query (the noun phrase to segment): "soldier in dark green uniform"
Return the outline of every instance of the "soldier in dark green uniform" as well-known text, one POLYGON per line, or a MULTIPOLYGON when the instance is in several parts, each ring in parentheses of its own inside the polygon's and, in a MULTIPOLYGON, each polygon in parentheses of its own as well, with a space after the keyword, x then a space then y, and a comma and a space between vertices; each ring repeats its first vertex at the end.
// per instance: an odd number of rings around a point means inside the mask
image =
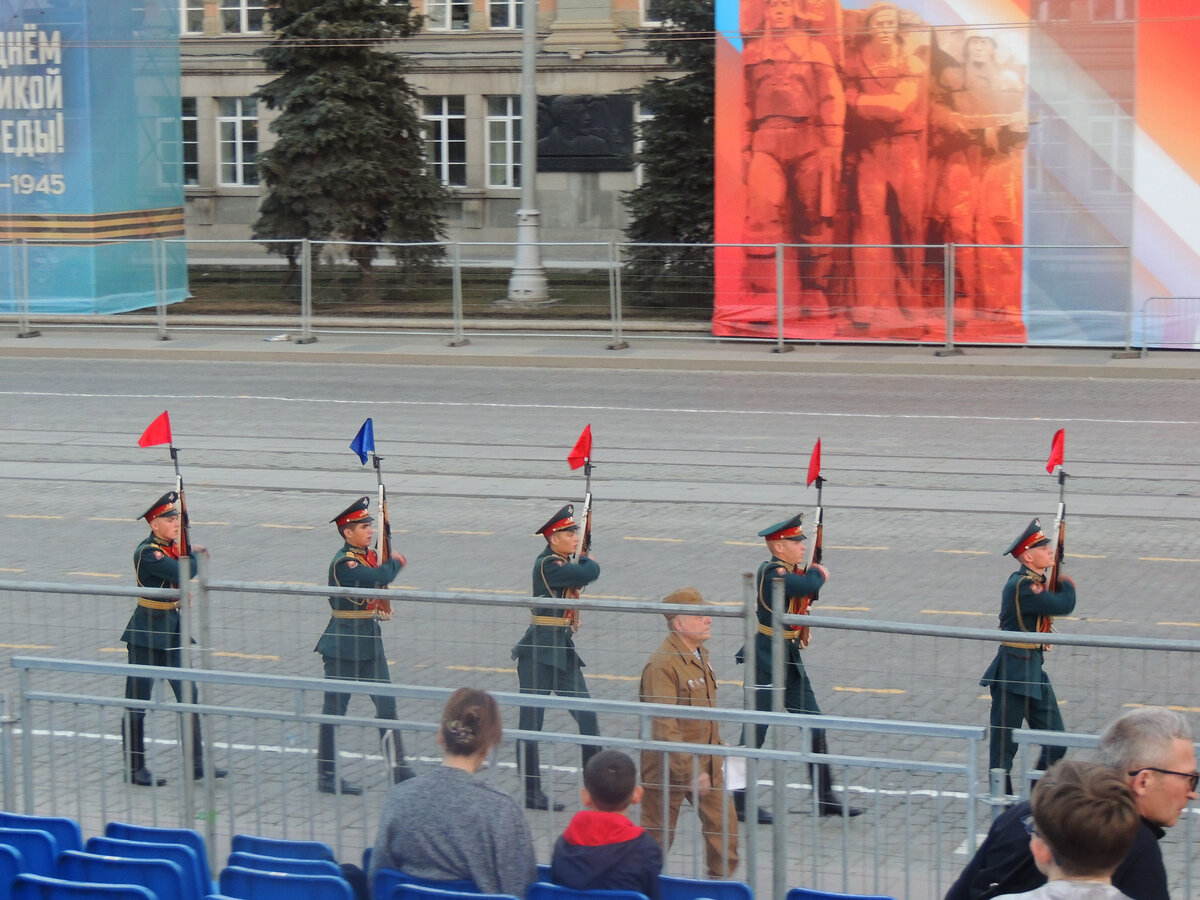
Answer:
MULTIPOLYGON (((756 577, 758 622, 755 649, 756 708, 761 711, 771 711, 772 663, 772 592, 776 581, 783 580, 787 614, 806 614, 828 577, 828 569, 814 562, 806 571, 803 566, 805 553, 801 514, 759 531, 773 557, 759 566, 756 577)), ((809 642, 808 628, 787 628, 784 641, 785 665, 784 706, 791 713, 817 715, 821 712, 800 654, 809 642)), ((845 806, 832 791, 832 780, 828 763, 810 765, 813 787, 817 794, 820 815, 862 815, 863 808, 845 806)), ((828 753, 824 729, 812 729, 812 750, 817 753, 828 753)), ((740 821, 745 821, 745 791, 734 791, 734 804, 740 821)), ((753 733, 754 747, 761 747, 765 737, 766 725, 756 725, 753 733)), ((770 824, 774 818, 760 806, 757 819, 760 824, 770 824)), ((744 648, 735 656, 738 664, 744 661, 744 648)))
MULTIPOLYGON (((391 618, 379 602, 330 595, 331 618, 314 651, 322 655, 325 678, 391 683, 378 620, 391 618)), ((368 512, 369 498, 364 496, 333 519, 345 542, 328 567, 329 586, 367 589, 384 588, 396 578, 406 561, 400 553, 392 552, 390 559, 380 562, 369 546, 374 535, 373 518, 368 512)), ((325 793, 362 794, 361 786, 337 777, 334 725, 322 724, 319 730, 318 767, 318 789, 325 793)), ((391 767, 392 781, 397 783, 412 777, 413 773, 404 760, 401 736, 398 730, 380 728, 383 752, 391 767)), ((322 711, 324 715, 345 715, 351 698, 349 693, 325 692, 322 711)), ((378 719, 396 719, 395 697, 371 695, 378 719)))
MULTIPOLYGON (((1053 688, 1043 668, 1044 648, 1038 641, 1025 639, 1002 643, 981 681, 991 692, 990 741, 989 768, 1003 769, 1008 777, 1016 752, 1012 731, 1026 721, 1031 729, 1063 731, 1064 725, 1053 688)), ((1037 634, 1051 631, 1051 617, 1070 614, 1076 606, 1076 592, 1073 580, 1060 575, 1057 591, 1050 591, 1046 571, 1054 564, 1055 548, 1041 530, 1040 520, 1035 518, 1005 552, 1021 562, 1021 568, 1009 577, 1003 589, 999 621, 1000 630, 1037 634)), ((1036 768, 1044 770, 1065 755, 1065 747, 1043 747, 1036 768)), ((1008 792, 1013 792, 1009 779, 1008 792)))
MULTIPOLYGON (((133 561, 138 587, 161 588, 178 588, 180 583, 179 538, 181 519, 177 506, 178 494, 169 490, 140 516, 148 522, 151 532, 134 550, 133 561)), ((181 647, 179 601, 140 598, 120 640, 126 642, 129 664, 181 667, 181 647)), ((146 766, 144 746, 144 709, 126 710, 122 731, 129 781, 138 786, 161 786, 167 782, 163 777, 155 778, 146 766)), ((145 701, 151 699, 153 678, 129 676, 126 682, 125 698, 145 701)), ((203 778, 202 735, 198 716, 193 716, 194 778, 203 778)), ((196 573, 196 553, 204 548, 193 546, 188 556, 192 578, 196 573)), ((183 702, 181 680, 169 680, 177 702, 183 702)), ((213 768, 214 777, 225 777, 226 770, 213 768)), ((193 684, 191 702, 197 702, 196 690, 193 684)))
MULTIPOLYGON (((586 698, 590 697, 581 669, 584 664, 575 650, 573 635, 580 625, 576 611, 549 607, 533 607, 530 626, 511 653, 516 662, 521 692, 586 698)), ((599 565, 583 551, 574 563, 569 560, 580 540, 579 527, 573 517, 573 505, 567 504, 534 533, 544 536, 547 546, 534 562, 532 574, 532 595, 536 597, 577 598, 579 590, 596 579, 600 573, 599 565)), ((517 753, 523 772, 526 808, 540 810, 551 808, 550 801, 541 789, 538 743, 524 740, 517 753)), ((523 730, 542 730, 544 718, 544 708, 521 707, 518 727, 523 730)), ((598 721, 594 712, 571 710, 581 735, 599 735, 598 721)), ((582 748, 583 765, 602 748, 585 744, 582 748)), ((561 810, 563 805, 555 802, 552 809, 561 810)))

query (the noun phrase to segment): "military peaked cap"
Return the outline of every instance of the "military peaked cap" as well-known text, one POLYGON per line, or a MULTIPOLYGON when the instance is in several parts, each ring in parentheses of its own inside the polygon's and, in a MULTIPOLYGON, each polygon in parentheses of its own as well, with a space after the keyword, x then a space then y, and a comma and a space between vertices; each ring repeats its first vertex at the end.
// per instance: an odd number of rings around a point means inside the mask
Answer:
POLYGON ((177 507, 178 495, 177 491, 168 491, 155 501, 153 505, 138 518, 144 518, 148 523, 159 517, 172 517, 180 515, 177 507))
POLYGON ((802 513, 796 515, 789 519, 775 524, 759 531, 758 535, 769 541, 774 540, 781 540, 802 541, 806 540, 802 530, 802 513))
POLYGON ((1018 559, 1028 549, 1050 543, 1050 539, 1042 532, 1040 519, 1034 518, 1020 535, 1004 553, 1018 559))
POLYGON ((369 496, 363 496, 356 501, 330 521, 336 524, 339 529, 347 525, 374 522, 373 518, 368 512, 370 500, 369 496))
POLYGON ((540 534, 548 538, 552 534, 563 531, 578 530, 578 526, 573 517, 573 504, 566 504, 543 525, 533 533, 540 534))

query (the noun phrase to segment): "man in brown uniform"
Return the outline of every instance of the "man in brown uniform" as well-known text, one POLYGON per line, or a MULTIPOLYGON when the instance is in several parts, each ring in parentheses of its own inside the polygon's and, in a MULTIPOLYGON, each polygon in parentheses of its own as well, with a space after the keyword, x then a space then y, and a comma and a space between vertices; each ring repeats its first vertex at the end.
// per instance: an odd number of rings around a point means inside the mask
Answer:
MULTIPOLYGON (((681 803, 687 798, 699 814, 706 848, 706 866, 709 877, 728 878, 738 865, 736 813, 724 789, 722 756, 642 751, 641 768, 644 792, 640 824, 659 842, 666 854, 671 845, 681 803)), ((639 694, 641 702, 715 708, 716 678, 703 645, 711 635, 711 618, 698 609, 696 613, 666 613, 670 634, 652 655, 642 673, 639 694)), ((717 723, 704 720, 659 717, 652 720, 652 740, 717 745, 722 744, 717 723)), ((688 587, 677 590, 664 599, 665 603, 704 604, 698 589, 688 587)))

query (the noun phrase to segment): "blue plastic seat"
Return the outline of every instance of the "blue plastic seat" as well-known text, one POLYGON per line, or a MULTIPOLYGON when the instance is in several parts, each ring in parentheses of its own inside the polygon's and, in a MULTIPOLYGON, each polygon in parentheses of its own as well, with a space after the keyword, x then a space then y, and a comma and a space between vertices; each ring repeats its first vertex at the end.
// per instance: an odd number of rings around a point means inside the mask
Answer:
POLYGON ((730 900, 752 900, 753 894, 748 885, 740 881, 695 879, 664 875, 660 875, 659 883, 661 900, 730 900))
POLYGON ((280 858, 336 861, 336 857, 332 848, 323 842, 265 838, 246 834, 233 835, 231 850, 235 852, 244 852, 263 856, 280 858))
POLYGON ((178 863, 165 859, 138 859, 97 854, 78 851, 65 851, 59 855, 57 877, 73 881, 103 884, 133 884, 147 887, 158 899, 191 897, 194 892, 190 880, 178 863))
POLYGON ((786 900, 895 900, 891 897, 886 895, 867 895, 826 892, 805 888, 793 888, 788 892, 786 900))
POLYGON ((5 890, 15 877, 23 871, 23 859, 20 851, 10 846, 0 844, 0 898, 6 897, 5 890))
POLYGON ((536 864, 537 873, 536 880, 540 882, 553 883, 552 874, 552 868, 551 864, 536 864))
POLYGON ((11 891, 11 900, 159 900, 145 887, 133 885, 90 884, 30 874, 20 874, 14 880, 11 891))
POLYGON ((480 889, 469 879, 436 881, 417 877, 396 869, 383 868, 377 871, 372 881, 372 896, 384 900, 391 897, 395 888, 401 885, 411 885, 478 895, 480 889))
POLYGON ((325 875, 314 875, 310 876, 258 871, 229 865, 220 872, 219 881, 221 893, 237 900, 290 900, 297 897, 306 900, 355 900, 349 884, 344 878, 325 875))
POLYGON ((62 817, 25 815, 8 812, 0 812, 0 828, 19 828, 45 831, 55 838, 59 852, 70 850, 83 850, 83 840, 80 825, 73 819, 62 817))
POLYGON ((0 828, 0 845, 6 845, 19 852, 22 860, 22 872, 48 876, 54 875, 58 851, 57 841, 48 832, 22 828, 0 828))
POLYGON ((328 859, 314 859, 266 856, 254 853, 235 851, 229 855, 227 865, 264 871, 269 871, 305 875, 330 875, 342 878, 342 870, 338 864, 328 859))
POLYGON ((213 891, 211 882, 205 882, 203 871, 193 849, 182 844, 158 843, 125 840, 98 836, 88 839, 84 847, 88 853, 138 859, 166 859, 178 864, 184 873, 186 889, 181 900, 198 900, 213 891))
POLYGON ((648 900, 647 896, 637 891, 619 890, 614 891, 602 890, 578 890, 544 882, 537 882, 529 887, 526 894, 526 900, 648 900))
POLYGON ((518 900, 513 895, 505 894, 482 894, 472 891, 444 890, 428 886, 413 884, 400 884, 395 887, 389 900, 518 900))
POLYGON ((211 892, 213 881, 208 859, 207 847, 204 837, 198 832, 192 829, 155 827, 135 825, 118 822, 108 822, 104 836, 123 840, 172 844, 181 844, 190 848, 194 851, 201 869, 204 885, 203 893, 211 892))

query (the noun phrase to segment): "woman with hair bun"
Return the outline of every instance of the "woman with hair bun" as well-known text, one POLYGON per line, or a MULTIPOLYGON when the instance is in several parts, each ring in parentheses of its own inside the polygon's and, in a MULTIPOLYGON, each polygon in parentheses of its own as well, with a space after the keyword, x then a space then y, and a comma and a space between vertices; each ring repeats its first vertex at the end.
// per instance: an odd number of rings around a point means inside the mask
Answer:
POLYGON ((503 735, 497 701, 485 691, 462 687, 451 696, 444 707, 438 739, 445 752, 442 766, 393 787, 384 803, 378 833, 370 864, 370 880, 380 868, 398 869, 410 875, 433 881, 472 880, 482 893, 505 893, 524 898, 527 887, 536 880, 536 863, 531 834, 521 809, 512 798, 475 776, 503 735))

